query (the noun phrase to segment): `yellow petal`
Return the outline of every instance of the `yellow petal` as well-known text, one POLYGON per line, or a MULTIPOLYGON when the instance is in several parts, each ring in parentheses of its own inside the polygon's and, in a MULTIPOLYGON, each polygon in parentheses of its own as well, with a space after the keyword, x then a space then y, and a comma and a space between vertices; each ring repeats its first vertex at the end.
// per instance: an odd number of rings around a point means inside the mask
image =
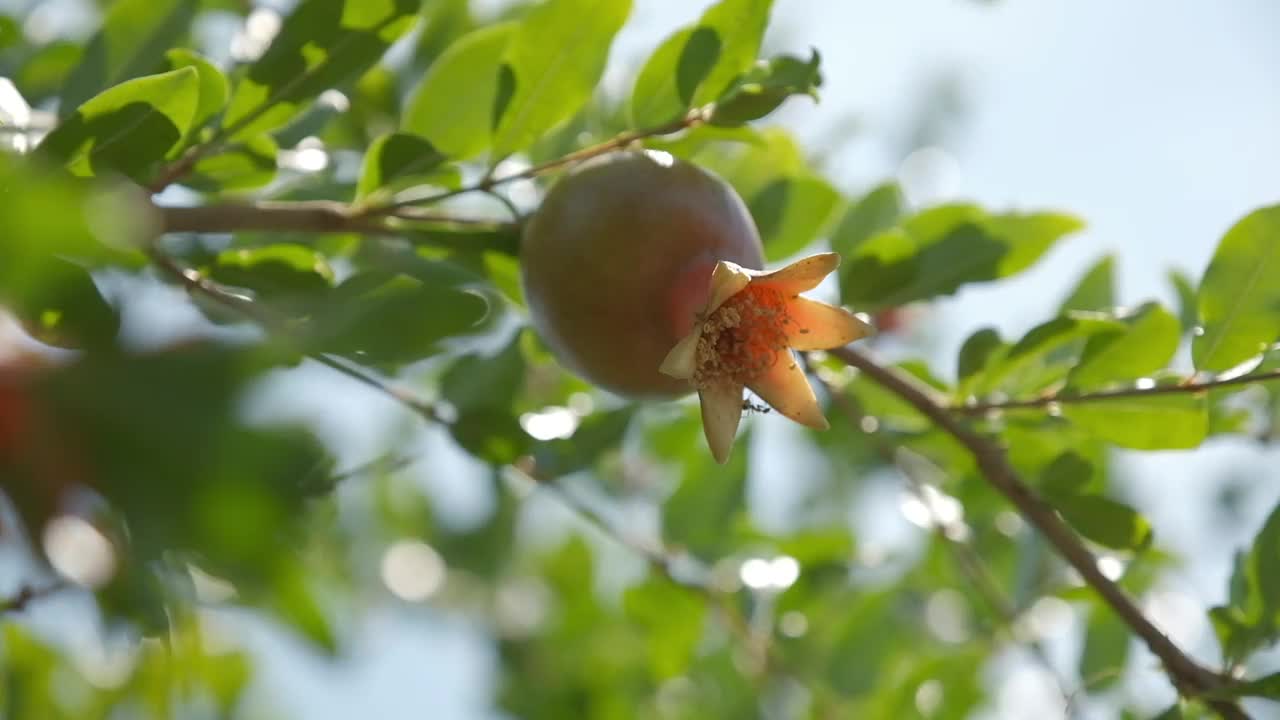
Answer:
POLYGON ((745 289, 752 279, 752 275, 745 269, 735 263, 723 260, 718 262, 712 273, 707 306, 704 313, 710 314, 715 311, 731 297, 745 289))
POLYGON ((874 327, 846 309, 806 298, 798 297, 787 301, 787 314, 790 321, 786 326, 788 345, 798 351, 830 349, 843 346, 853 341, 874 333, 874 327))
POLYGON ((785 296, 792 296, 812 289, 821 283, 823 279, 837 268, 840 262, 840 256, 835 253, 821 253, 804 258, 778 270, 758 275, 754 278, 754 283, 776 289, 785 296))
POLYGON ((781 414, 799 423, 815 429, 826 430, 829 425, 818 404, 813 390, 795 358, 790 351, 784 350, 779 356, 776 364, 761 377, 748 384, 748 387, 781 414))
POLYGON ((692 378, 696 368, 696 355, 698 342, 702 334, 702 325, 698 322, 692 332, 679 341, 669 352, 664 359, 659 369, 663 374, 679 379, 688 379, 692 378))
POLYGON ((699 395, 705 436, 714 459, 721 464, 727 461, 743 412, 742 386, 737 384, 722 385, 716 384, 700 390, 699 395))

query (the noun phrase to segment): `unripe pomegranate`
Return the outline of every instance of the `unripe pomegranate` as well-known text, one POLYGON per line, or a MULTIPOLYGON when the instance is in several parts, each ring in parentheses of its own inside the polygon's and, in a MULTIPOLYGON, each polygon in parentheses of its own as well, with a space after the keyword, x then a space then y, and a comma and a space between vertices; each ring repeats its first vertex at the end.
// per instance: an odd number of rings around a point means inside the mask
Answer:
POLYGON ((522 277, 534 325, 562 363, 598 386, 626 395, 657 397, 684 394, 693 389, 688 381, 662 374, 658 369, 671 348, 691 331, 695 317, 707 301, 712 270, 720 259, 749 268, 763 268, 763 250, 757 230, 742 200, 726 182, 699 168, 660 152, 622 151, 582 164, 555 184, 525 228, 522 249, 522 277))
POLYGON ((560 360, 594 383, 619 393, 641 396, 675 395, 698 390, 705 435, 715 460, 726 462, 743 412, 743 389, 752 390, 782 415, 812 428, 829 427, 812 389, 792 350, 815 350, 841 346, 871 332, 870 325, 847 310, 799 296, 817 286, 840 262, 834 253, 815 254, 775 271, 764 273, 761 241, 743 202, 727 184, 704 171, 662 153, 621 152, 584 165, 555 185, 525 229, 522 251, 522 274, 533 322, 560 360))

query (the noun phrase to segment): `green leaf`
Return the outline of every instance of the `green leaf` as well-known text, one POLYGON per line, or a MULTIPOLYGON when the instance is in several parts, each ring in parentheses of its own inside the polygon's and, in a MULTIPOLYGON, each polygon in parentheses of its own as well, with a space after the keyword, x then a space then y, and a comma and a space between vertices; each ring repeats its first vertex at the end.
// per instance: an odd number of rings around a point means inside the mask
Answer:
MULTIPOLYGON (((833 232, 831 239, 832 250, 847 257, 859 246, 868 239, 895 226, 904 212, 905 202, 900 189, 896 183, 890 182, 874 188, 849 206, 839 224, 833 232)), ((841 278, 846 274, 842 267, 841 278)))
POLYGON ((337 287, 311 323, 314 345, 318 350, 346 355, 363 362, 381 366, 395 366, 429 357, 440 350, 438 343, 447 338, 469 332, 487 315, 488 304, 480 295, 445 284, 425 282, 416 278, 379 272, 366 272, 353 275, 337 287))
POLYGON ((1091 691, 1112 686, 1122 679, 1129 652, 1131 637, 1129 628, 1106 606, 1096 605, 1090 613, 1085 635, 1084 646, 1079 663, 1080 676, 1091 691))
POLYGON ((705 12, 696 24, 682 29, 667 38, 653 53, 639 73, 631 98, 631 118, 634 127, 653 127, 673 121, 691 109, 719 99, 733 84, 738 77, 751 70, 756 61, 773 0, 722 0, 705 12))
POLYGON ((707 608, 701 598, 665 579, 651 579, 627 590, 623 599, 623 607, 628 618, 643 628, 654 679, 660 680, 684 674, 689 665, 702 634, 707 608))
POLYGON ((709 122, 714 125, 733 127, 764 117, 776 109, 791 96, 802 95, 818 100, 817 88, 822 84, 819 53, 814 49, 809 60, 804 61, 792 56, 782 55, 760 63, 745 74, 717 101, 709 122))
POLYGON ((1059 455, 1041 472, 1039 486, 1041 490, 1051 497, 1080 494, 1089 485, 1094 473, 1094 467, 1090 462, 1073 450, 1068 450, 1059 455))
POLYGON ((74 174, 82 176, 98 175, 108 171, 118 172, 143 182, 152 170, 191 129, 200 97, 200 75, 194 68, 187 67, 175 71, 134 79, 113 87, 86 102, 56 127, 38 148, 38 154, 62 163, 74 174))
POLYGON ((839 193, 825 180, 811 176, 781 178, 774 180, 750 200, 749 208, 761 234, 767 260, 774 261, 792 256, 808 247, 828 226, 841 201, 839 193))
POLYGON ((525 381, 526 365, 521 346, 520 333, 516 333, 511 342, 501 351, 491 357, 475 354, 461 356, 440 379, 442 397, 450 403, 461 413, 484 408, 491 408, 511 410, 515 398, 525 381))
POLYGON ((412 27, 420 4, 419 0, 304 0, 284 22, 282 29, 263 56, 251 65, 236 87, 223 120, 224 133, 234 138, 260 134, 283 126, 303 110, 307 102, 325 90, 342 86, 356 79, 377 61, 393 43, 412 27))
POLYGON ((310 247, 293 244, 277 244, 258 248, 239 248, 227 250, 219 254, 207 272, 210 277, 219 283, 246 288, 278 307, 318 302, 321 297, 330 290, 334 279, 334 274, 325 257, 310 247))
POLYGON ((28 275, 24 290, 18 294, 0 292, 30 334, 44 343, 64 347, 110 347, 119 331, 120 322, 117 312, 103 297, 88 272, 77 264, 54 256, 24 270, 28 275))
POLYGON ((154 71, 168 49, 177 43, 182 35, 186 33, 197 6, 196 0, 119 0, 111 4, 100 28, 87 45, 79 63, 67 78, 61 97, 61 107, 64 115, 107 88, 154 71))
POLYGON ((504 52, 517 27, 515 22, 507 22, 480 28, 455 41, 430 67, 421 82, 411 94, 402 117, 402 130, 424 137, 442 152, 455 159, 465 160, 489 148, 492 137, 492 119, 497 98, 499 69, 504 52))
POLYGON ((1178 315, 1184 332, 1193 331, 1199 324, 1197 289, 1189 276, 1180 270, 1170 270, 1167 277, 1176 294, 1178 305, 1178 315))
POLYGON ((628 406, 614 410, 594 413, 586 417, 571 437, 540 442, 534 450, 538 468, 554 476, 560 476, 592 467, 605 453, 619 448, 635 414, 635 407, 628 406))
POLYGON ((1211 608, 1210 617, 1226 658, 1235 662, 1241 662, 1254 652, 1275 643, 1280 637, 1280 505, 1276 505, 1257 534, 1248 553, 1237 554, 1229 589, 1229 605, 1211 608))
POLYGON ((1122 447, 1141 450, 1184 449, 1197 447, 1205 438, 1209 427, 1206 398, 1188 394, 1165 394, 1067 402, 1062 405, 1063 415, 1073 423, 1102 439, 1122 447))
POLYGON ((1142 305, 1136 312, 1120 319, 1128 326, 1124 332, 1095 335, 1088 340, 1079 363, 1069 375, 1070 386, 1084 389, 1097 388, 1114 382, 1139 378, 1163 369, 1172 358, 1180 342, 1180 322, 1171 313, 1156 303, 1142 305))
POLYGON ((718 557, 732 540, 724 531, 744 511, 749 437, 739 437, 725 465, 718 465, 711 459, 703 441, 700 423, 691 422, 681 437, 684 471, 679 487, 663 506, 663 537, 702 558, 718 557))
POLYGON ((889 656, 909 641, 913 632, 893 613, 899 602, 893 593, 883 592, 865 593, 854 599, 842 615, 844 622, 842 627, 833 628, 834 640, 827 668, 828 680, 833 689, 845 695, 856 696, 865 694, 877 687, 887 670, 889 656))
POLYGON ((698 25, 714 30, 719 38, 719 51, 715 63, 700 81, 694 94, 692 106, 696 107, 719 99, 739 76, 749 71, 756 62, 765 30, 768 23, 773 0, 722 0, 704 13, 698 25))
POLYGON ((194 189, 209 192, 247 190, 262 187, 275 179, 278 169, 278 145, 271 135, 247 136, 226 146, 217 152, 200 158, 193 167, 191 173, 181 180, 182 184, 194 189))
POLYGON ((1003 357, 1009 348, 995 328, 982 328, 970 335, 963 344, 957 358, 957 378, 960 384, 962 395, 968 395, 967 389, 971 381, 990 366, 992 361, 1003 357))
POLYGON ((1070 311, 1110 311, 1115 305, 1115 257, 1108 255, 1102 258, 1085 273, 1060 307, 1059 314, 1064 314, 1070 311))
POLYGON ((710 27, 690 27, 681 30, 667 38, 656 50, 639 73, 632 93, 630 112, 633 127, 656 127, 676 120, 692 107, 694 94, 698 86, 714 66, 720 54, 721 42, 719 34, 710 27))
POLYGON ((1231 228, 1221 240, 1201 282, 1197 298, 1202 331, 1192 341, 1192 358, 1197 369, 1222 372, 1260 354, 1280 337, 1280 205, 1254 211, 1231 228))
POLYGON ((1099 337, 1107 337, 1123 332, 1125 325, 1109 316, 1098 313, 1075 312, 1035 326, 997 359, 993 358, 977 385, 984 393, 1003 387, 1020 392, 1039 390, 1061 379, 1075 363, 1083 340, 1099 337))
POLYGON ((12 17, 8 15, 0 15, 0 51, 17 44, 22 38, 23 33, 17 21, 12 17))
POLYGON ((504 51, 493 115, 493 157, 500 158, 525 148, 545 133, 573 116, 589 99, 603 72, 613 38, 630 13, 631 0, 544 0, 524 17, 504 51))
POLYGON ((194 67, 199 75, 200 83, 199 101, 191 124, 193 130, 200 128, 226 105, 230 90, 228 81, 221 71, 206 58, 195 52, 181 48, 174 48, 164 54, 171 70, 175 70, 185 67, 194 67))
POLYGON ((356 193, 357 200, 362 199, 379 190, 393 191, 415 184, 425 184, 431 182, 431 172, 441 166, 446 158, 431 143, 417 136, 399 133, 391 133, 377 138, 367 149, 356 193))
POLYGON ((1149 522, 1133 508, 1100 495, 1084 495, 1061 493, 1050 496, 1051 503, 1069 524, 1089 540, 1109 548, 1121 550, 1137 550, 1147 547, 1151 540, 1152 530, 1149 522))
POLYGON ((891 307, 953 293, 965 284, 999 279, 1022 271, 1039 259, 1059 238, 1079 229, 1082 223, 1072 217, 1055 213, 1015 214, 990 214, 973 205, 946 205, 926 210, 905 220, 896 228, 880 233, 856 246, 846 260, 841 276, 844 302, 869 310, 891 307))

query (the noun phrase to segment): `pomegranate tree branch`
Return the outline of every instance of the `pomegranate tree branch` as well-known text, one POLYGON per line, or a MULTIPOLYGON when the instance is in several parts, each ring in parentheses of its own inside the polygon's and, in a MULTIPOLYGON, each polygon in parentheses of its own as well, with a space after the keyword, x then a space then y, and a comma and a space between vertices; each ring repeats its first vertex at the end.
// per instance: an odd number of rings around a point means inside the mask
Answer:
MULTIPOLYGON (((1004 450, 998 444, 968 428, 935 395, 934 391, 895 369, 880 365, 858 351, 847 347, 831 351, 831 355, 864 373, 867 377, 906 402, 965 447, 974 458, 980 471, 989 483, 1015 506, 1027 521, 1033 525, 1161 661, 1172 683, 1182 696, 1190 698, 1202 695, 1228 685, 1229 679, 1199 664, 1180 649, 1146 617, 1129 595, 1099 569, 1097 559, 1080 538, 1061 518, 1052 507, 1035 492, 1009 463, 1004 450)), ((1248 718, 1237 705, 1228 701, 1211 701, 1210 706, 1225 718, 1248 718)))
POLYGON ((673 133, 703 124, 711 116, 708 109, 702 108, 691 111, 681 118, 666 124, 644 129, 625 131, 607 140, 510 174, 497 177, 487 174, 474 184, 451 190, 418 196, 406 193, 389 204, 368 206, 358 214, 366 216, 379 216, 393 214, 396 210, 407 206, 432 204, 464 193, 489 191, 495 188, 515 181, 528 179, 561 169, 578 163, 628 146, 640 140, 673 133))
POLYGON ((316 233, 353 233, 373 235, 393 235, 405 228, 391 223, 391 218, 410 222, 501 229, 513 229, 515 224, 428 212, 415 208, 402 208, 384 218, 362 217, 346 204, 330 201, 263 202, 234 204, 235 203, 190 207, 156 206, 165 233, 224 233, 248 231, 316 233))
POLYGON ((1053 404, 1065 404, 1162 395, 1203 393, 1216 388, 1245 385, 1280 380, 1280 369, 1248 374, 1227 378, 1142 388, 1127 388, 1085 393, 1052 394, 1030 399, 971 403, 960 405, 952 405, 947 408, 956 413, 973 416, 986 414, 993 411, 1042 409, 1053 404))

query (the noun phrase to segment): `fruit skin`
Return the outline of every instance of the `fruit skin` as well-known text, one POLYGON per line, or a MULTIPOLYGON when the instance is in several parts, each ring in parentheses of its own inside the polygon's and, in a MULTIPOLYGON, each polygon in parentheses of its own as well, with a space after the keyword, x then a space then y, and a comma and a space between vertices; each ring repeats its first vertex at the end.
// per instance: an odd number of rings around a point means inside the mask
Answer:
POLYGON ((562 363, 596 385, 620 394, 641 397, 667 397, 690 393, 690 383, 663 375, 657 370, 669 350, 691 330, 695 313, 705 304, 711 272, 717 260, 728 260, 751 269, 763 268, 763 250, 756 227, 743 201, 725 181, 691 164, 651 151, 621 151, 584 163, 554 185, 524 230, 520 271, 534 326, 562 363))

